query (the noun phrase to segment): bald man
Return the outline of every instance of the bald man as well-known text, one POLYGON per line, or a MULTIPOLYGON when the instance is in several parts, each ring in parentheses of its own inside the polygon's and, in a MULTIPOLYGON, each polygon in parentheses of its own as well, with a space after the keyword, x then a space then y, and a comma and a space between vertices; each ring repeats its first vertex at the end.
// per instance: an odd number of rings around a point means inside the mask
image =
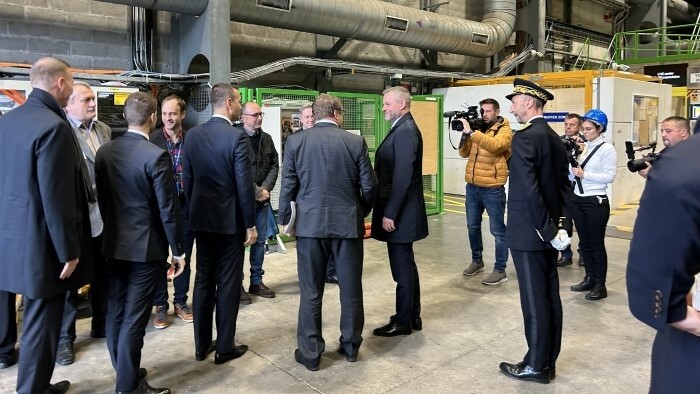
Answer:
POLYGON ((30 78, 33 89, 26 103, 0 118, 0 166, 14 170, 0 172, 0 217, 4 228, 0 235, 0 248, 6 253, 0 264, 0 292, 24 294, 24 323, 16 391, 20 393, 64 393, 71 384, 67 381, 50 384, 55 362, 66 292, 84 285, 87 281, 92 266, 79 257, 88 255, 85 249, 91 236, 88 202, 95 201, 85 163, 79 146, 63 111, 73 90, 73 78, 66 63, 56 58, 40 58, 30 69, 30 78))

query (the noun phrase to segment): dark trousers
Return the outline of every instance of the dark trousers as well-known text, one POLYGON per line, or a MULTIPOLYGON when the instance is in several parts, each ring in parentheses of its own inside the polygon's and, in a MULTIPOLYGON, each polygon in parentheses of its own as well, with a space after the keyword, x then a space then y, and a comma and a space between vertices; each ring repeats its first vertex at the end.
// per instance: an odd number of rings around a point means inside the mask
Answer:
POLYGON ((524 322, 525 333, 528 350, 523 360, 527 364, 539 372, 545 367, 555 366, 561 347, 563 316, 562 306, 559 293, 559 281, 556 263, 558 251, 554 249, 549 249, 541 251, 520 251, 511 249, 519 284, 521 305, 524 322))
POLYGON ((606 281, 607 267, 607 255, 604 241, 606 228, 610 214, 610 207, 607 196, 594 196, 586 197, 574 196, 572 199, 571 213, 574 220, 579 237, 579 247, 583 256, 586 274, 586 276, 591 277, 595 284, 604 285, 606 281))
POLYGON ((298 276, 300 291, 300 302, 298 318, 297 339, 298 347, 306 360, 318 360, 325 349, 325 342, 322 335, 322 304, 327 266, 329 258, 337 262, 336 266, 340 296, 341 311, 340 320, 340 345, 348 354, 356 355, 363 339, 361 334, 364 326, 364 317, 362 283, 363 255, 363 239, 359 238, 352 239, 310 238, 297 237, 298 276))
MULTIPOLYGON (((191 267, 190 262, 195 238, 194 233, 188 225, 189 217, 189 209, 181 203, 180 218, 182 223, 185 227, 184 234, 185 268, 179 276, 173 279, 174 295, 173 303, 185 306, 187 304, 191 273, 191 267)), ((159 275, 156 285, 153 304, 157 307, 162 306, 167 310, 169 307, 168 298, 169 298, 167 286, 167 271, 169 267, 169 263, 165 262, 162 265, 163 275, 159 275)))
POLYGON ((212 342, 213 314, 216 307, 217 353, 227 353, 233 350, 237 319, 239 308, 244 252, 245 233, 233 234, 220 234, 204 232, 196 232, 197 242, 197 267, 193 295, 193 304, 195 347, 196 352, 204 354, 212 342))
POLYGON ((664 331, 657 331, 653 344, 651 355, 651 374, 649 394, 683 394, 691 392, 697 389, 700 380, 696 374, 700 367, 700 360, 697 356, 700 352, 700 341, 697 336, 677 329, 667 325, 664 331))
POLYGON ((109 286, 108 308, 106 330, 107 345, 113 366, 116 371, 116 391, 132 391, 138 386, 138 372, 146 327, 149 319, 156 280, 157 276, 162 274, 160 267, 160 262, 135 262, 109 259, 107 263, 107 275, 109 286))
POLYGON ((0 355, 9 355, 14 354, 14 350, 17 339, 17 326, 16 322, 15 295, 16 294, 4 291, 0 291, 0 355))
POLYGON ((421 312, 419 276, 413 253, 413 243, 397 243, 387 242, 388 255, 393 279, 397 284, 396 289, 396 314, 391 317, 392 321, 404 326, 410 327, 413 320, 419 317, 421 312))
POLYGON ((60 332, 61 321, 65 300, 65 293, 60 293, 50 298, 34 299, 24 297, 24 309, 23 332, 20 345, 20 352, 16 391, 20 394, 47 393, 54 368, 60 332))
MULTIPOLYGON (((105 331, 108 298, 106 264, 106 259, 102 256, 100 252, 102 241, 102 235, 91 238, 92 244, 91 250, 93 254, 92 259, 94 262, 94 278, 90 285, 89 296, 92 313, 92 319, 91 324, 92 330, 98 333, 104 333, 105 331)), ((80 300, 77 289, 67 291, 62 321, 60 338, 59 342, 74 342, 76 338, 75 322, 80 300)))

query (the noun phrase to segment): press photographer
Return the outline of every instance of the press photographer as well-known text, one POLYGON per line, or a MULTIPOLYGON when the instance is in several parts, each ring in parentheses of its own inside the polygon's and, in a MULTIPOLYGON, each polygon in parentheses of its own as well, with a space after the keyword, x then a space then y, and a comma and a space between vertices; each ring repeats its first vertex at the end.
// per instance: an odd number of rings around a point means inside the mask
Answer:
MULTIPOLYGON (((582 152, 587 140, 581 131, 582 119, 580 115, 575 113, 570 113, 566 115, 564 122, 565 131, 561 138, 566 151, 568 163, 573 167, 578 167, 578 157, 582 152)), ((573 253, 570 245, 561 251, 561 258, 557 260, 557 267, 563 267, 573 264, 573 253)), ((573 230, 573 221, 567 221, 565 229, 572 235, 573 230)), ((577 249, 579 254, 578 265, 583 266, 584 262, 579 249, 577 249)))
MULTIPOLYGON (((663 120, 661 127, 661 133, 664 150, 667 148, 672 147, 690 137, 690 125, 688 119, 678 116, 671 116, 663 120)), ((646 163, 646 167, 638 171, 639 175, 646 179, 652 167, 653 159, 651 162, 647 159, 646 163)), ((657 154, 662 155, 663 150, 657 154)))
POLYGON ((465 169, 467 225, 472 256, 472 263, 462 272, 466 276, 472 276, 483 270, 484 262, 482 257, 483 247, 481 228, 482 215, 485 209, 489 215, 490 230, 495 239, 495 263, 493 272, 481 281, 486 285, 494 285, 508 280, 505 271, 508 252, 505 241, 506 229, 504 218, 506 199, 504 186, 509 174, 508 163, 511 153, 511 142, 513 133, 508 120, 500 116, 500 106, 496 100, 488 98, 479 102, 481 117, 475 116, 477 108, 471 107, 472 111, 467 111, 465 116, 457 117, 452 121, 454 130, 459 130, 458 121, 461 127, 463 143, 459 147, 460 157, 469 158, 465 169))

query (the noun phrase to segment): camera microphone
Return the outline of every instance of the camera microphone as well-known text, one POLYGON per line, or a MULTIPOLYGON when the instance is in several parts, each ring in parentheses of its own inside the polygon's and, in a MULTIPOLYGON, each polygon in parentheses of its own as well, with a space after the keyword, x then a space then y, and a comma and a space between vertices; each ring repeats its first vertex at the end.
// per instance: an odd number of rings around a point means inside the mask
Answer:
POLYGON ((444 112, 443 115, 444 118, 448 118, 455 117, 453 116, 459 112, 460 111, 447 111, 449 112, 444 112))

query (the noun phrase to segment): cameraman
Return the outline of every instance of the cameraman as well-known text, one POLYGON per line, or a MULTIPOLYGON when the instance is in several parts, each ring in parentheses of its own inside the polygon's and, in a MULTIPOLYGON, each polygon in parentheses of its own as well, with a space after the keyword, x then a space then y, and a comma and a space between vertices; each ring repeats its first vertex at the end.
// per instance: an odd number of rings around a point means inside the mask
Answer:
MULTIPOLYGON (((570 113, 566 115, 564 123, 565 129, 565 134, 561 136, 563 141, 570 141, 578 145, 578 149, 576 149, 576 154, 567 150, 567 155, 572 154, 576 156, 581 153, 585 145, 586 139, 581 130, 582 119, 580 115, 575 113, 570 113)), ((557 262, 557 267, 563 267, 572 264, 573 257, 574 256, 570 245, 561 251, 561 258, 557 262)), ((566 221, 566 230, 571 234, 573 230, 573 221, 566 221)), ((579 249, 577 249, 579 254, 578 265, 583 266, 584 262, 579 249)))
POLYGON ((481 281, 486 285, 495 285, 508 280, 505 271, 508 255, 508 251, 505 240, 506 236, 506 229, 504 218, 506 199, 504 186, 509 174, 508 163, 511 153, 512 130, 507 119, 501 117, 499 103, 490 97, 479 102, 483 121, 481 130, 473 130, 467 119, 459 118, 464 127, 463 133, 468 137, 458 151, 461 157, 469 159, 465 171, 466 191, 466 210, 469 239, 472 253, 472 263, 462 272, 466 276, 473 276, 485 268, 482 256, 483 246, 481 227, 482 215, 485 208, 488 213, 491 233, 495 239, 495 263, 493 272, 481 281))
MULTIPOLYGON (((688 119, 678 116, 670 116, 663 120, 661 127, 661 131, 662 141, 665 148, 671 147, 689 138, 690 136, 690 125, 688 119)), ((646 179, 650 170, 651 170, 652 166, 649 162, 646 162, 647 168, 638 171, 639 175, 646 179)))

